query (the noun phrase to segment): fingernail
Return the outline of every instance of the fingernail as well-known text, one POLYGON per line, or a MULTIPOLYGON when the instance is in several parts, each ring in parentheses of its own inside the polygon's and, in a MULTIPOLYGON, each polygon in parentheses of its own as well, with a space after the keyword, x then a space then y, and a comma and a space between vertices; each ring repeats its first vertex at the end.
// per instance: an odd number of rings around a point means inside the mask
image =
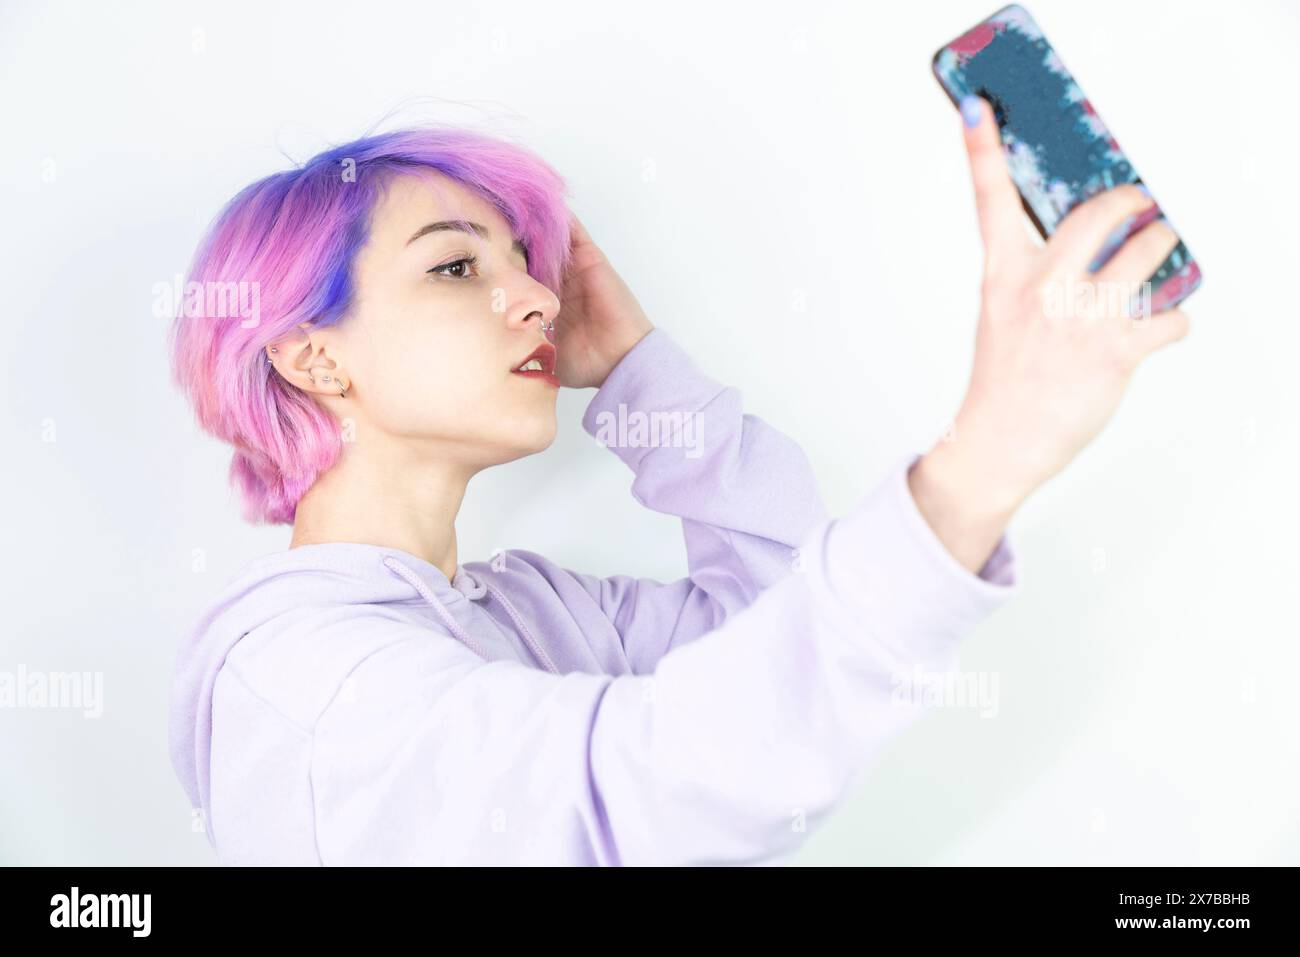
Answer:
POLYGON ((960 100, 959 107, 964 124, 968 128, 972 128, 978 125, 982 116, 982 111, 980 98, 974 95, 967 95, 960 100))
POLYGON ((1136 183, 1136 185, 1139 190, 1145 197, 1149 199, 1153 199, 1149 190, 1144 183, 1136 183))

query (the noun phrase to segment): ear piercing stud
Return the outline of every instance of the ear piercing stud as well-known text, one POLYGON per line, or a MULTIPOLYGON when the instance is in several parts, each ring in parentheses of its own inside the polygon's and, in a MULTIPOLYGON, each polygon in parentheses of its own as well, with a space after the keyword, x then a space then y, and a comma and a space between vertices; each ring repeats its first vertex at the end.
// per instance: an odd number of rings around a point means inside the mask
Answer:
MULTIPOLYGON (((340 397, 346 397, 347 390, 351 386, 342 385, 339 380, 333 378, 327 374, 323 374, 320 381, 328 383, 332 381, 340 387, 340 397)), ((309 372, 308 377, 313 385, 317 384, 316 378, 309 372)), ((271 347, 270 352, 274 353, 279 352, 275 347, 271 347)), ((272 361, 268 356, 267 363, 272 365, 272 361)))

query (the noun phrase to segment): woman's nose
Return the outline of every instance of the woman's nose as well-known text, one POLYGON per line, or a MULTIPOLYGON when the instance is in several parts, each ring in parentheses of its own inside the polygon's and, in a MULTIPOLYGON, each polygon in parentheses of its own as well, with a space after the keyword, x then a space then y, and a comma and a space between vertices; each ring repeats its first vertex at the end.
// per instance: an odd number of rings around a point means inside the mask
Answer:
POLYGON ((530 321, 535 316, 539 323, 545 338, 554 345, 555 340, 554 319, 548 319, 540 310, 536 310, 525 317, 525 322, 530 321))

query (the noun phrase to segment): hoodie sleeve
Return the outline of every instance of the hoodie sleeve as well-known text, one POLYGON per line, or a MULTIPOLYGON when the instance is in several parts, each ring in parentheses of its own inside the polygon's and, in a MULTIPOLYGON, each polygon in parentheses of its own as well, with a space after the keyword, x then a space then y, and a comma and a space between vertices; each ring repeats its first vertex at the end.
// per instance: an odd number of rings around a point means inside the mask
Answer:
POLYGON ((802 561, 714 631, 663 656, 649 675, 550 674, 512 661, 486 662, 454 640, 396 622, 376 619, 373 628, 394 630, 394 639, 359 663, 314 728, 312 776, 319 852, 324 863, 543 863, 576 846, 588 849, 591 864, 649 865, 770 863, 793 852, 848 792, 882 746, 920 716, 922 701, 909 684, 917 675, 952 669, 962 637, 1019 589, 1015 558, 1004 543, 989 564, 987 579, 972 575, 945 551, 912 503, 903 462, 846 517, 817 523, 799 542, 802 561))
MULTIPOLYGON (((597 391, 583 416, 583 428, 633 470, 632 495, 647 508, 681 517, 689 576, 666 584, 653 578, 618 575, 602 578, 568 569, 561 569, 591 594, 618 632, 633 674, 648 673, 662 655, 717 627, 800 563, 798 542, 828 516, 813 469, 801 447, 793 439, 743 409, 742 393, 705 375, 664 329, 656 327, 628 352, 597 391)), ((1008 548, 1003 541, 994 556, 1004 561, 1008 548)))
POLYGON ((625 355, 596 392, 582 419, 583 428, 633 470, 632 496, 645 507, 681 518, 689 576, 672 582, 621 575, 602 578, 566 569, 596 600, 620 633, 628 659, 637 673, 648 671, 663 654, 715 627, 732 614, 750 605, 763 590, 787 574, 798 563, 797 543, 817 524, 828 517, 812 467, 797 442, 743 409, 741 393, 706 376, 664 329, 656 327, 625 355))

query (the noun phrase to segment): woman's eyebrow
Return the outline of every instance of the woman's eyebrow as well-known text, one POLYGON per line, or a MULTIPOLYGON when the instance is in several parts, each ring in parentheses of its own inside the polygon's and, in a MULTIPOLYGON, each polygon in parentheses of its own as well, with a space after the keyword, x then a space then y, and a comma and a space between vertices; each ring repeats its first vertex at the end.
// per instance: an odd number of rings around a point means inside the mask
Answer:
MULTIPOLYGON (((423 226, 413 234, 406 244, 408 246, 420 238, 432 232, 451 230, 477 234, 483 241, 490 241, 490 230, 481 224, 465 221, 440 221, 423 226)), ((528 252, 522 241, 516 240, 512 243, 512 250, 519 253, 528 263, 528 252)))

